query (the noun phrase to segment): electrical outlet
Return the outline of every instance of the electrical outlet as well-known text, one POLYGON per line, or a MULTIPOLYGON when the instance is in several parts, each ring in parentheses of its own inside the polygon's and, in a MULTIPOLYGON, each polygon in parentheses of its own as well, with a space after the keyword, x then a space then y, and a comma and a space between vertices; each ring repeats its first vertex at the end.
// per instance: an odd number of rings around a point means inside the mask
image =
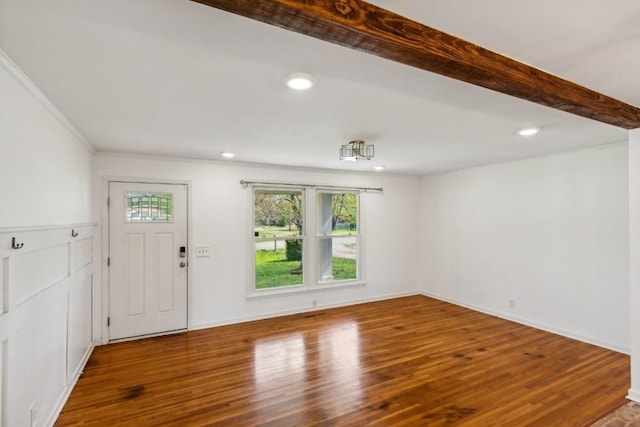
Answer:
POLYGON ((35 401, 30 408, 30 421, 29 426, 32 427, 37 427, 37 406, 35 401))
POLYGON ((509 307, 511 308, 515 308, 516 304, 516 303, 515 299, 510 299, 509 302, 509 307))
POLYGON ((315 307, 317 306, 317 300, 312 300, 312 306, 315 307))
POLYGON ((210 247, 206 246, 202 246, 200 247, 196 247, 195 252, 196 250, 196 257, 209 257, 210 255, 210 247))

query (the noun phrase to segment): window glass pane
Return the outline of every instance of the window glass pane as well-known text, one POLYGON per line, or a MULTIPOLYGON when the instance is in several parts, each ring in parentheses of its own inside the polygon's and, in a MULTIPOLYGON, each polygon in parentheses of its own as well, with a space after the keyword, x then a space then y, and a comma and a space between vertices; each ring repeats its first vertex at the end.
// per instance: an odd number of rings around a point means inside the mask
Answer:
POLYGON ((318 234, 323 235, 350 235, 357 234, 358 230, 358 197, 357 193, 326 193, 320 192, 318 195, 318 234))
POLYGON ((273 288, 303 284, 303 271, 302 267, 303 251, 303 239, 278 240, 274 249, 274 242, 268 241, 260 241, 255 243, 255 289, 262 289, 273 288))
POLYGON ((261 238, 272 238, 296 236, 303 234, 303 199, 301 191, 282 191, 257 189, 254 193, 254 236, 261 238))
POLYGON ((173 222, 172 201, 172 194, 168 193, 151 193, 127 192, 125 195, 125 222, 151 222, 158 223, 160 222, 169 223, 173 222))
POLYGON ((319 255, 319 263, 318 267, 319 275, 320 282, 328 282, 348 280, 354 280, 358 278, 357 258, 358 258, 358 236, 340 236, 336 237, 320 238, 318 251, 319 255))

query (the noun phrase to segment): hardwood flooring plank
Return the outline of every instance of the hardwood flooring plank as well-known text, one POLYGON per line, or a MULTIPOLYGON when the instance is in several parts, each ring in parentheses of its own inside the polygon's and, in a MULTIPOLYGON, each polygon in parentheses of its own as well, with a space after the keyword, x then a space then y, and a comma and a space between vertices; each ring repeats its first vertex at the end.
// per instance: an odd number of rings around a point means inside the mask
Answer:
POLYGON ((422 296, 414 296, 382 301, 115 344, 96 348, 55 426, 117 425, 138 426, 313 426, 393 425, 398 426, 504 425, 513 426, 584 426, 623 404, 630 383, 628 356, 422 296))

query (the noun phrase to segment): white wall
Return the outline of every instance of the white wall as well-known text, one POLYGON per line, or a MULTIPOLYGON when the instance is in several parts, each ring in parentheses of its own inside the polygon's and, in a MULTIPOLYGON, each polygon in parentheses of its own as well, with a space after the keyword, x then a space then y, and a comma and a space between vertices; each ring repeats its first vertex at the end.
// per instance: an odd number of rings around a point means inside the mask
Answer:
POLYGON ((419 264, 422 291, 430 295, 621 351, 629 352, 629 252, 627 146, 618 144, 606 148, 592 149, 481 167, 422 178, 420 200, 421 250, 419 264), (510 300, 514 300, 516 307, 510 308, 510 300))
POLYGON ((630 243, 630 301, 631 317, 630 321, 631 331, 631 385, 628 397, 636 402, 640 402, 640 128, 629 132, 629 179, 630 243))
MULTIPOLYGON (((415 196, 418 190, 419 180, 415 177, 373 174, 354 174, 235 165, 231 163, 159 160, 130 157, 98 155, 95 159, 96 212, 105 215, 105 195, 104 177, 158 178, 191 182, 192 191, 190 247, 211 246, 210 258, 190 258, 190 269, 192 288, 191 327, 198 328, 312 309, 312 300, 317 300, 318 308, 417 293, 417 278, 415 274, 418 246, 418 240, 416 235, 418 202, 415 196), (243 189, 239 182, 243 179, 252 180, 352 186, 384 187, 384 194, 366 193, 361 198, 364 232, 363 243, 366 253, 367 285, 253 299, 246 299, 247 284, 252 273, 247 268, 248 242, 251 236, 251 202, 249 190, 243 189)), ((102 303, 106 313, 106 292, 102 303)), ((103 324, 107 314, 101 313, 103 324)))
POLYGON ((91 153, 72 131, 63 125, 54 112, 43 105, 46 99, 42 98, 36 88, 10 61, 0 50, 0 193, 2 197, 0 211, 0 227, 37 226, 56 224, 83 223, 91 222, 91 153))
POLYGON ((91 219, 91 152, 61 115, 0 50, 0 418, 2 426, 30 426, 33 417, 38 426, 51 426, 92 350, 91 323, 91 290, 93 278, 93 225, 87 224, 91 219), (12 249, 12 238, 25 245, 19 249, 12 249), (72 229, 79 234, 75 237, 71 236, 72 229))

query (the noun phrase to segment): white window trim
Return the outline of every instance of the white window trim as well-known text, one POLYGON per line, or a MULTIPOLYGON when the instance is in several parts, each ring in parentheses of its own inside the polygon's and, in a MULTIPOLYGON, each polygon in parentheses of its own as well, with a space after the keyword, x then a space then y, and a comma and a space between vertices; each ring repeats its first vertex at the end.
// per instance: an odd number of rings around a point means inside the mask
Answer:
POLYGON ((317 273, 317 252, 319 237, 327 237, 318 235, 317 228, 317 196, 319 192, 338 194, 346 192, 358 192, 352 188, 339 189, 334 187, 288 185, 284 186, 264 184, 248 184, 249 189, 248 196, 251 213, 249 217, 247 252, 247 281, 246 298, 251 299, 289 294, 315 292, 323 290, 367 285, 366 272, 364 237, 366 229, 362 207, 362 191, 359 192, 357 200, 358 216, 357 278, 352 280, 328 281, 319 281, 317 273), (255 289, 255 238, 253 233, 255 224, 255 206, 254 195, 256 189, 280 191, 301 191, 303 196, 304 216, 303 220, 304 228, 301 236, 303 243, 303 264, 305 269, 302 284, 262 289, 255 289), (314 229, 309 230, 310 224, 314 229))

